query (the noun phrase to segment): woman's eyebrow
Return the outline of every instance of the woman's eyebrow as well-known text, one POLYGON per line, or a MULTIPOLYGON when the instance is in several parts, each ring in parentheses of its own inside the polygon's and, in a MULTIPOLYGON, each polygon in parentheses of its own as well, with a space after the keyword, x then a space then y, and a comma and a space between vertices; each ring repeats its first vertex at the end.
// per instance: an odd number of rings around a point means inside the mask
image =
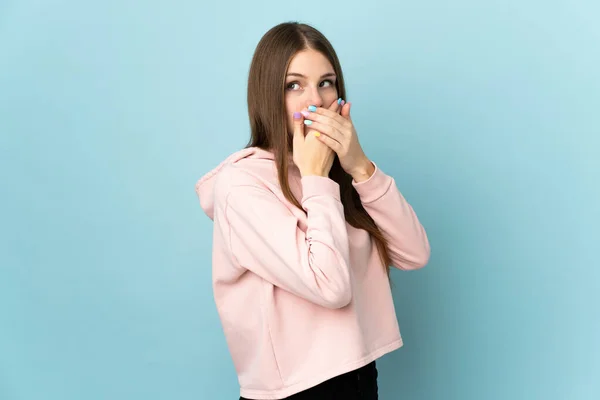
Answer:
MULTIPOLYGON (((332 71, 321 76, 320 79, 323 79, 329 77, 333 77, 337 76, 332 71)), ((287 76, 295 76, 303 78, 308 78, 304 75, 299 73, 290 72, 292 73, 288 73, 287 76)))

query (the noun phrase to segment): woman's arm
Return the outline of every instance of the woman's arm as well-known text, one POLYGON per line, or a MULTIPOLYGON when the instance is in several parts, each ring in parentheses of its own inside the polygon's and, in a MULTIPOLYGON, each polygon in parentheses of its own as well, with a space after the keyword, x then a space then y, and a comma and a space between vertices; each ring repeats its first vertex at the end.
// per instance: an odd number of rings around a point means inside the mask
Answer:
POLYGON ((225 204, 222 220, 218 221, 227 240, 232 254, 239 266, 249 270, 271 283, 298 296, 327 308, 342 308, 351 301, 351 289, 349 273, 349 245, 344 214, 339 192, 339 185, 326 177, 308 176, 302 178, 303 196, 301 203, 307 214, 307 228, 306 233, 298 227, 298 219, 276 195, 261 185, 244 185, 228 186, 225 198, 225 204))
POLYGON ((385 174, 373 163, 374 171, 369 171, 370 177, 360 182, 353 180, 353 185, 357 191, 364 207, 388 240, 388 247, 392 261, 392 266, 405 270, 421 268, 428 263, 430 255, 430 245, 425 230, 419 221, 414 211, 410 205, 404 198, 398 189, 393 178, 385 174))

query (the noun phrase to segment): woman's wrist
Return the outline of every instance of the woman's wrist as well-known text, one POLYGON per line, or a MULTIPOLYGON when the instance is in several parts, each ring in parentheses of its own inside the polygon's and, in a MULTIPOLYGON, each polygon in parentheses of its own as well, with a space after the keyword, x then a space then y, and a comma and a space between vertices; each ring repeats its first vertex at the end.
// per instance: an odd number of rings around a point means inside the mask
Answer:
POLYGON ((373 163, 367 158, 365 159, 356 170, 351 173, 353 180, 358 183, 368 180, 372 176, 375 171, 375 167, 373 163))
POLYGON ((328 173, 323 171, 309 170, 304 170, 306 171, 301 171, 301 176, 304 177, 309 176, 313 176, 328 177, 329 175, 328 173))

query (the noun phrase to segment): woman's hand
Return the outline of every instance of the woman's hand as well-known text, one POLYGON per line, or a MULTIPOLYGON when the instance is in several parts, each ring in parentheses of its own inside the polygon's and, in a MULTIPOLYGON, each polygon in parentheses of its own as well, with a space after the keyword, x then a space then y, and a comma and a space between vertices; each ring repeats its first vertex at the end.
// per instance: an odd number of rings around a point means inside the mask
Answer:
MULTIPOLYGON (((303 122, 303 116, 309 116, 308 111, 304 110, 301 112, 295 112, 293 116, 294 129, 293 142, 293 156, 294 162, 300 170, 302 176, 309 176, 313 175, 327 177, 334 161, 335 154, 332 149, 317 138, 320 133, 316 132, 303 122), (305 134, 305 128, 309 133, 305 134)), ((326 111, 339 115, 339 105, 335 101, 326 111)))
POLYGON ((325 108, 312 106, 308 109, 310 113, 306 118, 304 124, 310 126, 310 128, 321 133, 318 139, 330 148, 338 155, 341 165, 346 172, 351 175, 356 182, 360 182, 368 179, 374 172, 374 166, 365 154, 359 142, 358 137, 350 116, 351 103, 347 103, 342 106, 341 114, 325 108))

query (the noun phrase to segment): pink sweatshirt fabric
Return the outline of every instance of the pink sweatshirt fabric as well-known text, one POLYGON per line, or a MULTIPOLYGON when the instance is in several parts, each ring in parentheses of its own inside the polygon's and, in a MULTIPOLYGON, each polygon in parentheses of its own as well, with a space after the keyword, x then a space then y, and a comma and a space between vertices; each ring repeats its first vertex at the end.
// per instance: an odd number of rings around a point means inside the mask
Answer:
MULTIPOLYGON (((212 271, 214 299, 238 377, 241 396, 254 399, 281 399, 314 386, 333 377, 358 368, 402 346, 402 342, 389 283, 376 248, 366 231, 356 229, 345 222, 338 184, 326 177, 309 176, 302 178, 297 167, 290 162, 289 183, 294 194, 305 210, 300 210, 286 200, 279 186, 273 153, 257 148, 249 148, 235 153, 197 182, 196 189, 202 209, 214 222, 212 271)), ((354 185, 366 210, 388 239, 393 266, 405 270, 413 270, 427 265, 431 249, 425 231, 411 207, 398 190, 393 179, 376 166, 375 173, 366 181, 354 185)))

